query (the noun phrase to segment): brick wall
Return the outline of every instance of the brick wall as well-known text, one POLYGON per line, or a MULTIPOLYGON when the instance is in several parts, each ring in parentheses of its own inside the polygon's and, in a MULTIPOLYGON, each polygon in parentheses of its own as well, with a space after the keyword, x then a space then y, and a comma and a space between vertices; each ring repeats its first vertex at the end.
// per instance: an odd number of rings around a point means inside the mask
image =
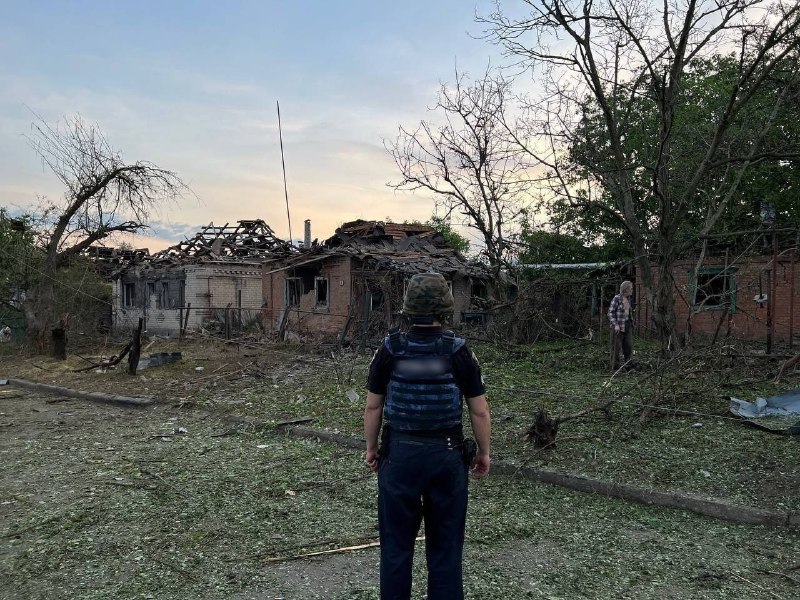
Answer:
POLYGON ((284 314, 286 303, 286 278, 299 277, 303 285, 298 306, 291 309, 286 329, 302 335, 331 335, 340 333, 346 321, 352 295, 351 259, 347 257, 335 257, 319 263, 273 273, 265 273, 262 280, 262 292, 267 304, 264 308, 264 321, 273 331, 278 329, 284 314), (317 304, 314 283, 316 277, 326 278, 328 287, 328 306, 317 304))
MULTIPOLYGON (((265 325, 272 330, 278 330, 284 315, 286 302, 286 278, 297 277, 303 281, 303 291, 298 305, 290 309, 287 324, 287 330, 305 338, 334 336, 341 334, 348 317, 351 302, 354 306, 351 328, 363 322, 363 302, 365 279, 352 273, 358 263, 349 257, 332 257, 318 263, 308 264, 292 269, 273 272, 265 269, 262 294, 268 300, 263 312, 265 325), (327 278, 329 294, 327 306, 317 306, 313 282, 316 277, 327 278)), ((471 304, 471 283, 469 278, 456 277, 453 282, 453 291, 455 304, 454 325, 460 323, 462 311, 468 310, 471 304)), ((391 311, 398 311, 400 306, 392 306, 391 311)), ((398 273, 394 277, 403 278, 398 273)))
POLYGON ((145 317, 148 333, 177 334, 180 329, 180 318, 186 319, 188 329, 198 329, 206 319, 220 318, 229 303, 233 309, 241 308, 257 318, 263 303, 260 265, 253 263, 230 263, 217 262, 191 265, 172 270, 144 272, 138 276, 131 275, 115 280, 112 297, 114 330, 130 330, 136 327, 140 317, 145 317), (154 282, 157 286, 162 280, 177 281, 175 270, 185 274, 184 307, 178 301, 173 308, 162 308, 158 306, 158 293, 147 295, 147 282, 154 282), (128 307, 122 305, 124 283, 133 283, 136 287, 136 305, 128 307))
MULTIPOLYGON (((719 325, 719 335, 724 337, 730 328, 730 336, 747 339, 765 339, 768 331, 767 304, 754 301, 754 297, 760 294, 771 294, 770 279, 773 273, 772 256, 759 256, 746 259, 737 263, 732 271, 735 284, 735 306, 732 310, 718 307, 703 309, 693 315, 691 324, 692 332, 703 335, 714 335, 719 325)), ((781 257, 777 261, 774 305, 774 341, 789 341, 790 335, 796 338, 800 335, 800 266, 790 255, 781 257)), ((691 311, 692 273, 696 265, 695 261, 686 260, 677 262, 674 269, 676 292, 675 306, 678 331, 682 334, 687 330, 687 321, 691 311)), ((644 303, 645 291, 641 289, 638 313, 641 325, 645 327, 653 310, 644 303)), ((719 260, 706 260, 702 269, 722 268, 725 264, 719 260)))
POLYGON ((472 292, 471 282, 469 278, 455 277, 452 282, 452 290, 454 298, 454 313, 452 317, 452 321, 453 325, 458 325, 461 321, 461 313, 469 310, 471 304, 472 292))

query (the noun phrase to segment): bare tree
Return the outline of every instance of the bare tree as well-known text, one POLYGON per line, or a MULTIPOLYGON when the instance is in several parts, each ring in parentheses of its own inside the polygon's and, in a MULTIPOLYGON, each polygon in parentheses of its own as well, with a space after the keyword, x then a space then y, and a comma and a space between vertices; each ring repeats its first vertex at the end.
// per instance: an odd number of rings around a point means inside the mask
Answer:
MULTIPOLYGON (((38 285, 29 292, 26 304, 26 321, 40 351, 45 351, 52 336, 63 335, 67 316, 52 314, 57 271, 91 245, 117 233, 129 233, 145 230, 151 213, 162 202, 176 200, 187 188, 176 174, 147 162, 125 162, 120 152, 113 149, 97 126, 86 124, 78 115, 61 124, 52 127, 41 119, 33 124, 28 140, 45 165, 56 175, 66 188, 63 198, 55 202, 45 202, 40 211, 40 242, 45 254, 38 285)), ((63 348, 56 348, 62 356, 63 348)))
POLYGON ((798 92, 797 52, 800 6, 793 0, 519 0, 525 15, 511 17, 500 9, 482 20, 488 27, 487 33, 517 63, 532 69, 541 91, 530 103, 525 132, 517 137, 529 153, 548 167, 551 193, 577 208, 599 209, 615 218, 628 231, 665 352, 676 342, 672 265, 685 246, 681 234, 691 219, 694 238, 708 234, 728 209, 748 169, 763 160, 780 158, 779 154, 764 151, 763 141, 775 124, 775 116, 798 92), (678 113, 687 106, 685 80, 692 67, 719 54, 734 55, 736 66, 724 87, 719 108, 703 116, 694 132, 676 127, 678 113), (742 114, 767 85, 772 86, 772 109, 756 111, 758 121, 746 138, 732 144, 742 114), (602 143, 590 148, 578 169, 570 153, 577 145, 586 144, 587 122, 592 120, 601 131, 602 143), (685 135, 697 153, 696 161, 681 160, 676 150, 685 135), (655 107, 646 130, 637 108, 644 97, 655 107), (651 139, 655 151, 646 154, 633 140, 651 139), (635 186, 636 179, 647 182, 645 188, 635 186))
POLYGON ((433 193, 447 220, 454 213, 468 226, 480 234, 488 262, 497 269, 507 260, 510 249, 509 238, 516 220, 523 214, 527 189, 530 185, 529 158, 507 133, 503 125, 509 90, 509 83, 488 69, 481 79, 469 84, 466 77, 457 73, 453 86, 442 85, 434 111, 440 123, 423 120, 414 131, 400 126, 396 141, 388 147, 401 174, 401 181, 389 185, 398 190, 426 190, 433 193))

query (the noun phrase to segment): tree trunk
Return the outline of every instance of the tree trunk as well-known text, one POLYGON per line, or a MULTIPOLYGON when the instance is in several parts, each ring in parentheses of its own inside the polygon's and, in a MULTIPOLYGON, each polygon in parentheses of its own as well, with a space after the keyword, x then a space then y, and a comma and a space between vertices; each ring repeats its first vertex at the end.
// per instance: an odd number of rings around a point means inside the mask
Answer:
POLYGON ((138 326, 135 332, 130 345, 130 351, 128 359, 128 374, 132 375, 136 375, 141 351, 141 335, 143 327, 143 318, 140 317, 138 321, 138 326))
POLYGON ((675 284, 673 272, 674 261, 671 256, 661 256, 659 262, 658 267, 658 277, 654 283, 653 296, 653 317, 655 329, 661 344, 661 351, 663 356, 670 356, 678 348, 678 341, 675 331, 676 325, 674 292, 675 284))
POLYGON ((56 256, 49 251, 42 266, 42 271, 38 281, 28 292, 24 307, 27 328, 29 337, 34 347, 39 354, 50 354, 53 350, 52 344, 54 337, 54 329, 61 325, 55 323, 54 312, 56 273, 56 256))

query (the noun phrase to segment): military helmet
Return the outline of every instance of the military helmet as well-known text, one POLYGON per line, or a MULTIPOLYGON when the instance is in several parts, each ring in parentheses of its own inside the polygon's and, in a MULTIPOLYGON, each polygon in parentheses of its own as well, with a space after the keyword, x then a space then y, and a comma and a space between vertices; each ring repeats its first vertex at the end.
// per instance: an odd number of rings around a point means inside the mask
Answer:
POLYGON ((448 283, 441 274, 432 272, 414 275, 410 280, 405 294, 403 306, 403 314, 410 316, 448 315, 454 311, 454 299, 448 283))

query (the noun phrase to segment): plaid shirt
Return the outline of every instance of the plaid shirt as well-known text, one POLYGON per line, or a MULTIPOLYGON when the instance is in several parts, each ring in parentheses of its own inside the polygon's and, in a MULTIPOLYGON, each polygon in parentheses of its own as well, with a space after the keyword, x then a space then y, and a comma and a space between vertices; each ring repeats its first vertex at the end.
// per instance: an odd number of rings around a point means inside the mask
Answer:
MULTIPOLYGON (((608 317, 612 326, 619 326, 621 331, 625 330, 626 317, 625 312, 625 303, 622 294, 617 294, 613 299, 608 310, 608 317)), ((632 306, 629 299, 628 301, 629 309, 627 317, 627 320, 632 320, 632 306)))

